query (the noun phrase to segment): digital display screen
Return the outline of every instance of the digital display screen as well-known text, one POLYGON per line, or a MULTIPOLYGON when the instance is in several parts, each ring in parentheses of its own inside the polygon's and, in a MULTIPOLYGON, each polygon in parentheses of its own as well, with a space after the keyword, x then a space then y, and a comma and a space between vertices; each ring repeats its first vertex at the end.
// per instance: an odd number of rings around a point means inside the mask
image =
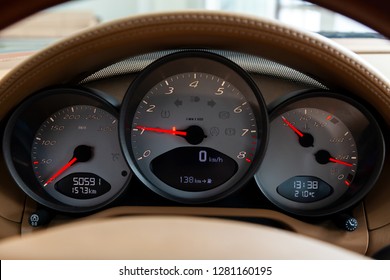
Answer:
POLYGON ((74 173, 65 177, 55 184, 55 189, 62 194, 72 198, 79 199, 89 199, 97 197, 102 195, 106 193, 111 189, 111 185, 101 177, 92 173, 74 173))
POLYGON ((316 177, 310 176, 296 176, 287 180, 277 187, 277 192, 282 196, 288 199, 296 202, 307 203, 318 201, 323 199, 329 196, 333 192, 333 188, 328 184, 322 180, 316 177))
POLYGON ((211 148, 203 147, 181 147, 172 150, 161 155, 152 160, 150 167, 153 173, 161 180, 165 183, 177 189, 188 191, 202 191, 214 188, 224 183, 232 177, 238 171, 238 164, 231 158, 211 148))

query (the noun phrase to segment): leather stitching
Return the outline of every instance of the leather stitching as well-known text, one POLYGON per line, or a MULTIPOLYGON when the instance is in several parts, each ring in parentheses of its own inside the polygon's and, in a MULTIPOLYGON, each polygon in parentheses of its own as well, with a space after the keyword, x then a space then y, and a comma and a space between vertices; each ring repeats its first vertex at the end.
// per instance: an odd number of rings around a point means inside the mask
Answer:
POLYGON ((173 15, 165 15, 149 18, 136 18, 132 20, 120 21, 77 36, 52 47, 23 64, 6 80, 0 86, 0 92, 4 90, 17 80, 22 79, 1 97, 0 104, 6 101, 8 97, 27 81, 51 66, 77 53, 81 53, 85 51, 114 40, 119 41, 125 37, 135 37, 141 35, 165 32, 182 31, 201 31, 231 33, 237 33, 249 37, 266 39, 267 41, 279 43, 288 46, 293 47, 322 59, 342 70, 368 89, 373 92, 390 108, 389 98, 390 88, 383 81, 367 70, 364 66, 337 50, 307 35, 299 33, 284 27, 265 22, 260 22, 255 20, 222 15, 208 14, 191 14, 173 15), (358 70, 378 86, 384 89, 383 94, 377 92, 374 87, 353 72, 358 70), (212 23, 212 26, 196 25, 201 20, 203 24, 212 23), (39 68, 32 72, 27 70, 37 65, 39 68), (168 26, 160 27, 162 23, 170 23, 168 26), (181 24, 189 25, 193 19, 195 25, 186 26, 181 24), (69 48, 75 49, 64 53, 62 52, 69 48), (308 46, 315 47, 315 50, 307 49, 308 46), (88 44, 88 41, 97 41, 99 42, 88 44), (346 63, 348 67, 344 66, 342 62, 346 63), (338 59, 331 57, 335 55, 338 59), (26 71, 29 74, 23 75, 26 71), (123 35, 126 30, 128 33, 123 35), (179 26, 170 26, 174 24, 179 26), (50 59, 48 63, 46 59, 50 59))

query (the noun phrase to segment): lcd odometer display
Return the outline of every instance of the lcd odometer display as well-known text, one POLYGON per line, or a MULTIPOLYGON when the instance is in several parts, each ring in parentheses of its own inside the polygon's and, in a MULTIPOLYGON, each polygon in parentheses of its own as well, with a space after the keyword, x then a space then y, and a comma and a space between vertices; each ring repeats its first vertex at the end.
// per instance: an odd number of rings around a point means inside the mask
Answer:
POLYGON ((69 197, 79 199, 89 199, 97 197, 102 195, 106 193, 111 190, 111 185, 105 180, 99 176, 95 174, 89 173, 73 173, 63 178, 55 184, 55 189, 59 192, 69 197))

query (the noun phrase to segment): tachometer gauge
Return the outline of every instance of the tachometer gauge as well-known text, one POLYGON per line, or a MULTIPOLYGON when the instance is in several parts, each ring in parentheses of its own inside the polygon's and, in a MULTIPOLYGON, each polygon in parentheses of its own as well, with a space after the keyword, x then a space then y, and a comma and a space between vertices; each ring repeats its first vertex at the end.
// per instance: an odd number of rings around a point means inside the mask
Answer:
POLYGON ((118 120, 115 116, 115 110, 103 100, 87 92, 77 89, 58 89, 44 92, 35 96, 23 104, 12 117, 6 131, 4 149, 7 163, 16 181, 22 189, 34 199, 40 203, 57 210, 69 212, 81 212, 93 210, 109 203, 123 191, 131 175, 129 168, 122 154, 118 137, 118 120))
POLYGON ((120 122, 121 142, 133 170, 149 188, 166 197, 177 201, 195 203, 216 200, 236 190, 251 178, 262 157, 266 142, 267 126, 267 118, 265 106, 258 89, 243 70, 231 62, 216 55, 200 52, 183 52, 166 57, 158 61, 145 70, 129 89, 123 103, 120 122))
POLYGON ((255 176, 257 182, 260 188, 267 197, 278 206, 291 213, 310 216, 330 214, 346 208, 361 199, 371 188, 379 175, 384 159, 384 144, 381 132, 376 122, 366 110, 356 102, 330 94, 322 94, 330 97, 324 97, 314 94, 291 100, 275 109, 271 114, 270 133, 270 140, 264 162, 255 176))

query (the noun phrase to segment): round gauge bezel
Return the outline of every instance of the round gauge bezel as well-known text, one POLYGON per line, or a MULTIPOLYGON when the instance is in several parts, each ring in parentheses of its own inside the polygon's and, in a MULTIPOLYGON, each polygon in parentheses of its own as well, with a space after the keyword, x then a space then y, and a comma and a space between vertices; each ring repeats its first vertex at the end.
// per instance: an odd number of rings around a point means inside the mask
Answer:
POLYGON ((122 194, 126 188, 132 176, 130 169, 125 183, 118 192, 111 196, 103 202, 92 206, 75 206, 63 203, 50 195, 45 191, 38 181, 34 173, 31 158, 31 152, 33 139, 36 132, 42 124, 48 117, 62 109, 71 106, 84 105, 96 107, 105 111, 118 119, 118 112, 113 105, 92 91, 79 87, 55 87, 38 92, 25 100, 21 104, 11 115, 5 129, 3 144, 3 152, 6 164, 13 179, 16 183, 27 195, 40 204, 57 211, 67 213, 84 213, 91 212, 106 206, 112 202, 122 194))
MULTIPOLYGON (((267 188, 275 188, 278 186, 264 186, 258 173, 255 174, 255 179, 258 186, 265 196, 274 204, 278 207, 289 213, 302 216, 324 216, 333 214, 344 210, 354 205, 362 199, 372 188, 378 179, 384 163, 385 155, 385 143, 381 128, 369 110, 359 102, 347 96, 330 92, 323 92, 315 91, 293 97, 279 104, 269 114, 270 125, 275 118, 286 112, 296 109, 305 108, 311 108, 323 110, 332 114, 342 121, 352 134, 357 146, 358 161, 356 174, 351 184, 346 192, 337 200, 324 207, 317 209, 299 209, 290 207, 282 202, 285 198, 279 199, 268 193, 267 188), (362 128, 361 123, 367 123, 366 127, 362 128)), ((306 203, 300 202, 295 202, 297 205, 306 203)))
POLYGON ((231 61, 216 54, 202 51, 183 51, 177 53, 171 54, 159 59, 145 69, 130 86, 125 96, 122 106, 120 117, 120 139, 123 151, 134 174, 149 188, 160 195, 174 201, 193 204, 211 202, 222 198, 232 193, 240 188, 252 178, 260 163, 263 157, 267 143, 268 125, 268 116, 265 102, 260 91, 247 72, 231 61), (256 123, 258 132, 256 150, 252 163, 245 175, 236 184, 229 186, 225 183, 209 190, 199 191, 186 191, 175 188, 161 181, 158 185, 151 182, 138 166, 132 151, 131 142, 131 132, 133 121, 137 108, 147 93, 155 85, 167 78, 172 76, 190 72, 205 73, 217 76, 227 81, 239 89, 248 102, 256 118, 256 123))

